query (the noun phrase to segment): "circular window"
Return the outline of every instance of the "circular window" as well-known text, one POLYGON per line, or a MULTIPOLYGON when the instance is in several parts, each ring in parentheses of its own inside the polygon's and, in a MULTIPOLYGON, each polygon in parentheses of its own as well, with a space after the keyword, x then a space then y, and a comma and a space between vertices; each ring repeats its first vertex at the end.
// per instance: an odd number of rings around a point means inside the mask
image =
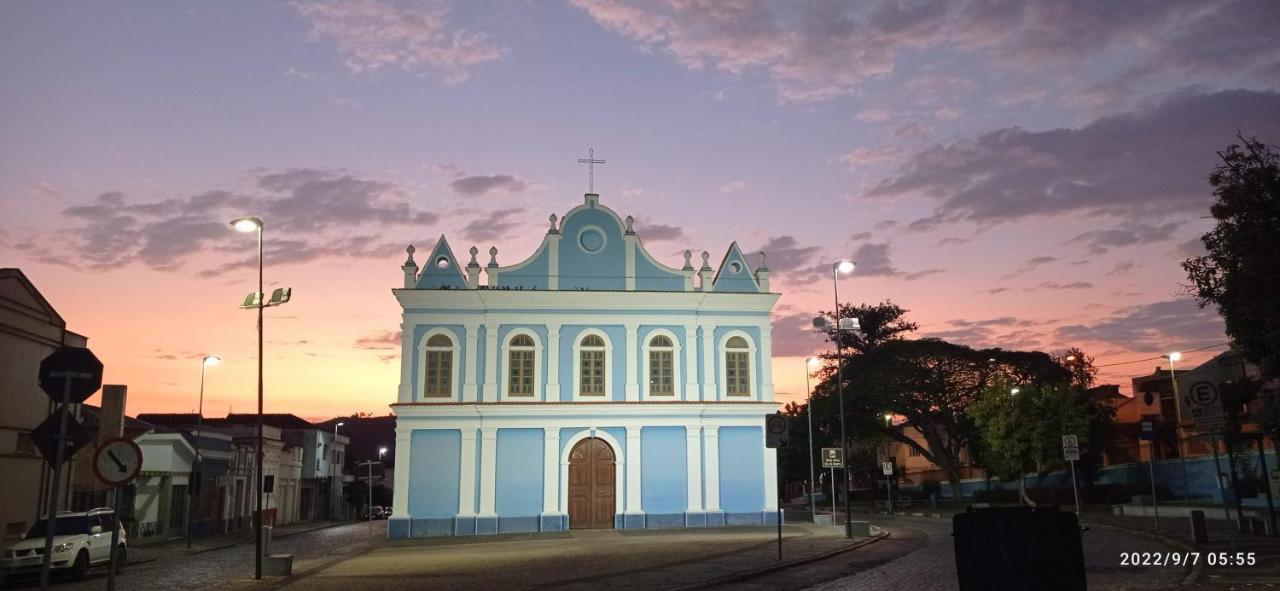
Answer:
POLYGON ((440 269, 444 269, 448 268, 449 264, 447 257, 440 256, 435 262, 436 267, 440 269))
POLYGON ((742 270, 741 264, 735 261, 730 264, 730 268, 732 273, 738 273, 742 270))
POLYGON ((604 248, 606 244, 606 238, 603 232, 599 228, 592 226, 588 226, 579 232, 578 237, 578 242, 580 246, 585 252, 593 254, 601 252, 604 248))

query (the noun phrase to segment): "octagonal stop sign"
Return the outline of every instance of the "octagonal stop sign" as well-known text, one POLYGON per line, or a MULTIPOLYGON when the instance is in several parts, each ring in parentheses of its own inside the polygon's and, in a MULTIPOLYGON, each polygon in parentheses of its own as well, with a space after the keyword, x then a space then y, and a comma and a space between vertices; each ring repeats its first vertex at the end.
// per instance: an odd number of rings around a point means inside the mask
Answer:
POLYGON ((103 363, 88 349, 63 345, 42 360, 39 370, 39 384, 42 390, 55 402, 81 403, 97 391, 102 385, 103 363))

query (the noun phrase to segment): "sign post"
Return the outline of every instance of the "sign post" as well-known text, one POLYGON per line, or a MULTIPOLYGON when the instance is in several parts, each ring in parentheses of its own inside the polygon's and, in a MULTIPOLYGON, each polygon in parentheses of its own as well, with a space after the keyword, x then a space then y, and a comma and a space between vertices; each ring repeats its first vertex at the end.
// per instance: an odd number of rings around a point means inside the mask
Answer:
POLYGON ((886 478, 886 486, 888 507, 888 511, 891 516, 893 513, 893 508, 892 485, 891 479, 894 472, 894 466, 892 461, 884 461, 882 464, 882 471, 886 478))
POLYGON ((131 439, 121 437, 106 440, 99 445, 95 453, 93 465, 95 474, 100 481, 114 488, 113 514, 107 586, 107 591, 114 591, 116 573, 118 569, 118 552, 120 524, 122 508, 123 488, 137 477, 142 467, 142 453, 140 447, 131 439))
POLYGON ((821 452, 822 464, 822 468, 829 468, 831 472, 832 508, 832 524, 835 524, 836 506, 835 469, 844 466, 843 449, 839 448, 822 448, 821 452))
POLYGON ((46 514, 46 531, 40 575, 40 589, 48 589, 50 560, 58 510, 61 506, 60 497, 62 465, 67 457, 74 452, 88 440, 81 440, 77 446, 75 439, 68 440, 69 404, 81 403, 101 387, 103 364, 87 349, 63 345, 42 360, 39 369, 38 380, 40 388, 57 404, 58 428, 56 436, 52 437, 57 445, 52 458, 46 453, 46 460, 51 460, 53 471, 46 514), (76 448, 68 450, 69 444, 76 448))
POLYGON ((1150 483, 1152 495, 1153 508, 1156 528, 1159 529, 1158 497, 1156 491, 1156 486, 1154 474, 1154 460, 1155 450, 1154 441, 1156 438, 1154 427, 1154 422, 1150 419, 1143 419, 1140 423, 1140 439, 1147 440, 1149 452, 1149 465, 1150 483))
MULTIPOLYGON (((775 449, 788 446, 789 424, 787 418, 779 412, 767 417, 765 425, 766 439, 766 447, 775 449)), ((782 561, 782 507, 783 485, 782 472, 780 468, 780 459, 775 452, 776 471, 778 476, 777 523, 777 560, 782 561)))
POLYGON ((1075 469, 1075 462, 1079 460, 1080 456, 1078 438, 1074 435, 1064 435, 1062 438, 1063 451, 1064 457, 1069 463, 1077 516, 1079 516, 1080 511, 1080 507, 1075 469))

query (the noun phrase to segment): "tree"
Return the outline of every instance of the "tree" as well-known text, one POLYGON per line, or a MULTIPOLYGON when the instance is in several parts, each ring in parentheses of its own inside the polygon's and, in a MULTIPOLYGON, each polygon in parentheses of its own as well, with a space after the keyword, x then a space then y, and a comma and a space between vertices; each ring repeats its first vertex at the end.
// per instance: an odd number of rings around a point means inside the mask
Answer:
MULTIPOLYGON (((848 396, 846 416, 859 429, 882 434, 914 448, 926 459, 935 464, 948 476, 954 497, 961 498, 962 450, 972 443, 979 443, 967 409, 993 381, 1002 380, 1011 383, 1067 383, 1070 373, 1044 353, 1009 351, 998 349, 978 350, 936 339, 892 339, 849 361, 842 372, 848 396), (906 419, 897 426, 887 427, 880 418, 887 411, 906 419), (917 429, 925 440, 924 445, 908 435, 907 428, 917 429)), ((824 391, 834 390, 829 379, 822 384, 824 391)))
POLYGON ((1084 444, 1088 437, 1088 420, 1083 399, 1064 383, 1045 383, 1017 384, 1004 380, 994 380, 968 409, 983 443, 985 467, 1004 480, 1017 478, 1019 482, 1019 495, 1026 504, 1035 505, 1026 492, 1024 474, 1032 471, 1044 473, 1062 464, 1061 439, 1064 434, 1075 434, 1084 444))
POLYGON ((1082 350, 1076 347, 1072 347, 1062 354, 1053 356, 1054 360, 1068 370, 1071 375, 1071 384, 1080 388, 1085 389, 1092 387, 1096 379, 1098 371, 1094 363, 1094 358, 1088 355, 1082 350))
POLYGON ((1207 254, 1187 259, 1182 264, 1191 282, 1188 290, 1202 307, 1214 304, 1225 321, 1227 333, 1248 359, 1260 367, 1266 378, 1280 377, 1280 298, 1275 296, 1280 280, 1280 206, 1280 156, 1272 148, 1256 140, 1240 137, 1243 146, 1234 143, 1218 154, 1222 162, 1214 169, 1209 178, 1216 200, 1209 211, 1217 222, 1215 228, 1201 237, 1207 254))
MULTIPOLYGON (((853 356, 866 353, 887 342, 903 338, 908 334, 918 329, 918 324, 905 319, 907 310, 889 300, 876 304, 840 304, 840 318, 858 318, 861 330, 855 331, 840 331, 840 344, 846 356, 853 356)), ((832 344, 836 342, 836 330, 827 330, 827 338, 832 344)), ((835 327, 835 316, 833 312, 824 310, 819 313, 832 319, 831 325, 835 327)), ((836 358, 835 351, 823 354, 824 359, 832 360, 836 358)))

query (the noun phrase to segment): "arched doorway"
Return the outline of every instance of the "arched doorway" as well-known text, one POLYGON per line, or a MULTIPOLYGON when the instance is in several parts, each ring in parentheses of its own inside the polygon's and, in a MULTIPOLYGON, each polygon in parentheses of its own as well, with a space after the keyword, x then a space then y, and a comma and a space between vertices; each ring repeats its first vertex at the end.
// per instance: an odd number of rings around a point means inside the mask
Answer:
POLYGON ((569 456, 568 486, 569 529, 613 528, 615 511, 615 455, 609 445, 601 439, 592 437, 584 439, 575 445, 569 456))

